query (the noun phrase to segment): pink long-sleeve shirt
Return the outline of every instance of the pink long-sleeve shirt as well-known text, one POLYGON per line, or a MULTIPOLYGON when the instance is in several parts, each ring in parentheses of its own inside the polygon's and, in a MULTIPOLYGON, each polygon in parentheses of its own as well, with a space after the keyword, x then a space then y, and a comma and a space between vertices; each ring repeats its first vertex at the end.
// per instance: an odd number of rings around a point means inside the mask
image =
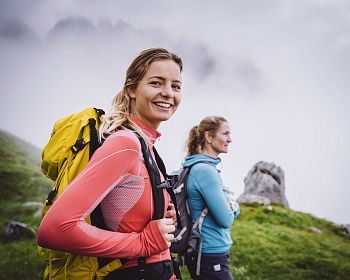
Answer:
MULTIPOLYGON (((116 258, 126 258, 132 259, 123 266, 127 267, 137 265, 137 258, 141 256, 147 256, 146 263, 151 263, 170 259, 170 252, 157 226, 156 221, 152 220, 153 208, 152 188, 147 170, 143 160, 140 142, 134 133, 129 130, 120 130, 109 136, 104 143, 94 154, 85 169, 69 184, 67 188, 58 198, 49 210, 41 222, 38 232, 38 244, 43 247, 69 252, 75 254, 116 258), (106 225, 110 230, 103 230, 89 224, 84 220, 100 203, 106 225)), ((160 136, 159 132, 136 118, 132 119, 152 140, 149 146, 151 152, 155 140, 160 136)), ((169 203, 169 195, 164 191, 165 203, 165 212, 169 203)))

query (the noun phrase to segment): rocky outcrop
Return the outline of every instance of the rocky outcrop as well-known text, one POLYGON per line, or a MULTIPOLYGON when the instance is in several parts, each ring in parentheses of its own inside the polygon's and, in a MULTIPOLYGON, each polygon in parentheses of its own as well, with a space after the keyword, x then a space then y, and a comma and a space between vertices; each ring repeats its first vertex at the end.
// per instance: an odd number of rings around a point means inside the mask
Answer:
POLYGON ((342 235, 346 236, 346 237, 350 238, 350 224, 342 224, 344 225, 340 225, 342 235))
POLYGON ((286 198, 285 193, 285 184, 284 173, 282 169, 278 166, 273 163, 269 163, 261 161, 256 163, 253 167, 249 172, 244 181, 245 185, 245 190, 243 194, 238 198, 238 202, 245 203, 250 203, 257 202, 266 205, 268 200, 273 203, 280 204, 286 207, 289 207, 289 204, 286 198))
POLYGON ((34 238, 36 234, 35 235, 35 231, 28 227, 26 224, 15 221, 9 221, 4 224, 3 231, 3 237, 6 239, 15 240, 25 238, 34 238))
POLYGON ((321 234, 322 232, 319 228, 311 226, 311 227, 304 228, 306 229, 306 230, 312 233, 321 234))

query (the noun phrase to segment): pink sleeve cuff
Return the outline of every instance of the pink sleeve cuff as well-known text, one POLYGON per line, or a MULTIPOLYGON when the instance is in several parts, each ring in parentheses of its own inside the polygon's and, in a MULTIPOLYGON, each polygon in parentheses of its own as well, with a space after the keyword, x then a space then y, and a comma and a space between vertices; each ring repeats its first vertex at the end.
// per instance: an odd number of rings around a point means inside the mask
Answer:
POLYGON ((164 251, 168 249, 167 243, 166 243, 161 234, 157 225, 157 221, 156 220, 152 220, 145 228, 143 231, 144 239, 145 237, 145 242, 147 242, 146 248, 147 252, 146 251, 147 256, 150 256, 164 251))

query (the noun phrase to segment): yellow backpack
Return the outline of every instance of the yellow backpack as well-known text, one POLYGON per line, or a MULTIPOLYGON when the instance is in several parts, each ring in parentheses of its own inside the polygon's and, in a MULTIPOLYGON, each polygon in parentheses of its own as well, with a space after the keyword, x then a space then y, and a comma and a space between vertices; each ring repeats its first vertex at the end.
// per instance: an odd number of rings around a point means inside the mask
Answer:
MULTIPOLYGON (((80 112, 70 115, 57 121, 54 125, 50 140, 44 148, 42 154, 42 163, 41 167, 42 171, 46 176, 54 181, 54 188, 49 194, 42 211, 42 217, 44 217, 48 210, 57 198, 86 165, 94 151, 99 147, 97 130, 102 120, 103 110, 90 107, 80 112)), ((48 249, 44 249, 46 252, 46 265, 44 271, 44 279, 61 280, 90 280, 94 279, 99 280, 121 266, 121 260, 115 259, 101 267, 99 265, 99 261, 97 257, 75 255, 60 251, 48 249)), ((91 224, 91 217, 87 216, 86 221, 91 224)), ((40 256, 43 248, 38 247, 38 251, 40 256)))

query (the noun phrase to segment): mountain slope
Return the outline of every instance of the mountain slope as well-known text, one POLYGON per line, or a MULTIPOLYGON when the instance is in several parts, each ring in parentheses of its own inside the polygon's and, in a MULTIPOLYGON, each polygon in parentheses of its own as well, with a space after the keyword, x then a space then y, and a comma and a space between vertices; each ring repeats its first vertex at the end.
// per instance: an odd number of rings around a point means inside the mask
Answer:
MULTIPOLYGON (((231 258, 230 267, 236 280, 345 280, 350 279, 350 239, 345 235, 340 227, 326 220, 319 219, 314 216, 275 205, 269 210, 265 206, 251 205, 241 205, 241 214, 231 227, 231 234, 234 244, 231 248, 231 258), (308 227, 315 227, 321 230, 319 234, 311 232, 308 227)), ((185 280, 191 279, 183 266, 181 270, 185 280)))
POLYGON ((43 176, 40 170, 40 150, 31 144, 23 140, 4 131, 0 130, 0 201, 22 201, 37 200, 42 201, 50 188, 51 182, 43 176))
POLYGON ((252 279, 256 280, 263 279, 309 279, 327 279, 338 280, 350 279, 350 240, 345 235, 340 227, 326 220, 319 219, 311 215, 295 211, 276 205, 270 210, 264 206, 257 207, 246 205, 242 205, 241 215, 233 225, 231 231, 235 242, 231 252, 233 269, 237 279, 252 279), (311 232, 310 227, 319 228, 322 233, 311 232))
MULTIPOLYGON (((33 201, 42 202, 46 198, 47 194, 52 187, 52 182, 43 175, 40 170, 40 159, 41 151, 33 145, 14 136, 4 131, 0 130, 0 201, 1 205, 0 210, 0 227, 2 228, 5 222, 13 220, 27 224, 31 228, 36 229, 40 221, 40 217, 34 217, 34 213, 38 211, 38 205, 24 205, 23 202, 33 201)), ((27 239, 12 241, 1 237, 0 242, 0 279, 40 279, 42 274, 41 270, 44 260, 37 257, 36 239, 27 239)))

